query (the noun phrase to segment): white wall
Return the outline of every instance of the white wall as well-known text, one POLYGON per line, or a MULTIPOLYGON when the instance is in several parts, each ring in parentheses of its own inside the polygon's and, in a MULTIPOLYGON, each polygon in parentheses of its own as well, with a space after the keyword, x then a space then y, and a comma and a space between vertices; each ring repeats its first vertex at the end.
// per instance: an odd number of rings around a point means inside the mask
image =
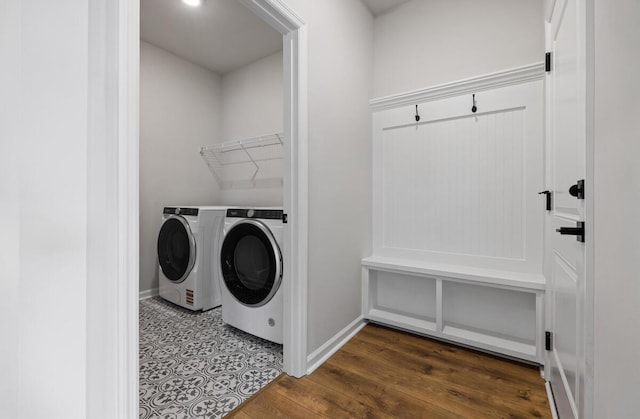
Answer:
POLYGON ((280 51, 240 68, 222 75, 222 103, 223 109, 222 132, 222 141, 252 137, 279 132, 283 130, 283 53, 280 51))
POLYGON ((309 29, 309 219, 308 352, 312 352, 358 317, 361 311, 360 260, 370 253, 371 193, 371 149, 369 101, 371 96, 373 51, 373 20, 367 9, 358 1, 330 0, 285 0, 307 22, 309 29))
POLYGON ((169 205, 218 205, 221 198, 218 186, 199 154, 200 146, 217 142, 221 135, 222 121, 222 91, 220 77, 214 73, 145 42, 141 42, 140 67, 140 291, 158 288, 157 248, 156 244, 158 232, 161 224, 162 208, 169 205))
POLYGON ((544 6, 543 4, 544 10, 544 16, 545 20, 550 21, 554 5, 554 4, 556 0, 543 0, 544 6))
POLYGON ((7 167, 13 170, 2 181, 3 224, 2 243, 11 246, 2 260, 2 321, 14 322, 10 328, 2 327, 2 346, 10 346, 8 357, 2 359, 2 380, 0 402, 3 417, 66 418, 84 418, 86 406, 86 343, 87 199, 87 83, 88 71, 87 2, 78 0, 36 1, 27 2, 5 1, 0 8, 1 47, 3 56, 1 111, 12 120, 2 121, 2 156, 12 158, 7 167), (10 223, 5 235, 4 222, 10 223), (5 76, 12 77, 5 86, 5 76))
POLYGON ((595 103, 594 134, 595 150, 594 184, 595 302, 595 418, 626 418, 637 417, 640 406, 640 363, 638 359, 640 344, 640 238, 638 231, 638 214, 640 207, 640 140, 638 136, 640 132, 640 87, 637 76, 640 72, 640 52, 638 48, 640 11, 640 2, 633 0, 611 2, 595 0, 595 103))
POLYGON ((539 0, 429 0, 413 0, 376 19, 374 37, 374 78, 373 97, 380 97, 431 86, 544 60, 544 41, 543 2, 539 0))
MULTIPOLYGON (((283 128, 283 52, 278 52, 236 70, 226 73, 222 77, 222 106, 223 110, 222 127, 222 135, 216 142, 235 140, 282 132, 283 128)), ((221 205, 283 206, 283 188, 232 189, 222 190, 221 205)))
POLYGON ((20 107, 16 105, 20 99, 20 85, 16 82, 20 77, 21 45, 20 38, 21 0, 12 0, 0 2, 0 54, 5 64, 0 66, 0 142, 0 207, 4 208, 0 223, 0 293, 3 297, 3 301, 0 305, 0 335, 5 343, 0 345, 1 373, 3 377, 0 381, 0 404, 4 414, 10 417, 18 417, 19 406, 18 399, 20 392, 17 385, 19 374, 18 362, 21 361, 18 343, 20 326, 16 318, 19 308, 20 260, 19 246, 20 240, 20 209, 19 170, 20 107))

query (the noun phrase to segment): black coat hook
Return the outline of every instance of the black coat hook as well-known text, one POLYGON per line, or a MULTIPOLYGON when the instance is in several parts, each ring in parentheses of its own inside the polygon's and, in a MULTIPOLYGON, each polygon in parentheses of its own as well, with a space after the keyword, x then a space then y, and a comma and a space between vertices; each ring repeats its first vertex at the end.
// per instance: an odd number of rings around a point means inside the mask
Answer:
POLYGON ((415 118, 416 122, 419 122, 420 120, 420 116, 418 112, 418 105, 416 105, 416 113, 415 118))
POLYGON ((471 111, 474 113, 478 112, 477 111, 476 101, 475 98, 475 94, 473 94, 472 105, 471 111))

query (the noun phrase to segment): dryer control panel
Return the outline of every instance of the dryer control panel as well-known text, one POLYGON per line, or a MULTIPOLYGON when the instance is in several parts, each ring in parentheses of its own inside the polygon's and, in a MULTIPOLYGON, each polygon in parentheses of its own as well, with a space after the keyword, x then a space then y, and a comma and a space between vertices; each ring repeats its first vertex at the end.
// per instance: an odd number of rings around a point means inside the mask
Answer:
POLYGON ((266 219, 283 220, 283 210, 271 209, 239 209, 235 208, 233 209, 228 209, 226 214, 227 218, 247 218, 266 219))

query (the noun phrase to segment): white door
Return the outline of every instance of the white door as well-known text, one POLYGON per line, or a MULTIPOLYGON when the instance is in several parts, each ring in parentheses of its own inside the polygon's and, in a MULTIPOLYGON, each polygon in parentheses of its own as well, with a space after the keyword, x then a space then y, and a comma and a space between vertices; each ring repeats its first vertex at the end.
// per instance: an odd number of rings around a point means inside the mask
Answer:
POLYGON ((547 80, 550 84, 548 89, 550 110, 548 120, 550 171, 550 188, 553 194, 553 206, 547 217, 547 255, 549 280, 547 290, 552 338, 552 346, 547 365, 549 378, 560 418, 584 418, 585 302, 585 245, 576 235, 560 234, 560 228, 565 233, 577 233, 566 228, 576 228, 578 223, 585 220, 585 200, 572 195, 570 189, 578 180, 585 179, 585 34, 585 16, 583 3, 576 0, 557 0, 555 5, 550 24, 548 38, 552 55, 552 67, 547 80))

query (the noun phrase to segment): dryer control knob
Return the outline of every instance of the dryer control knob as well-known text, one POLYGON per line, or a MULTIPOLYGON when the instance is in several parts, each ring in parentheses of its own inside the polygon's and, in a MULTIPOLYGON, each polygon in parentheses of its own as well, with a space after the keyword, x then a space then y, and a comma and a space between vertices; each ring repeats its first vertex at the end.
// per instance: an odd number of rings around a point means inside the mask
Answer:
POLYGON ((247 209, 247 217, 252 218, 254 215, 255 211, 253 209, 249 209, 248 211, 247 209))

